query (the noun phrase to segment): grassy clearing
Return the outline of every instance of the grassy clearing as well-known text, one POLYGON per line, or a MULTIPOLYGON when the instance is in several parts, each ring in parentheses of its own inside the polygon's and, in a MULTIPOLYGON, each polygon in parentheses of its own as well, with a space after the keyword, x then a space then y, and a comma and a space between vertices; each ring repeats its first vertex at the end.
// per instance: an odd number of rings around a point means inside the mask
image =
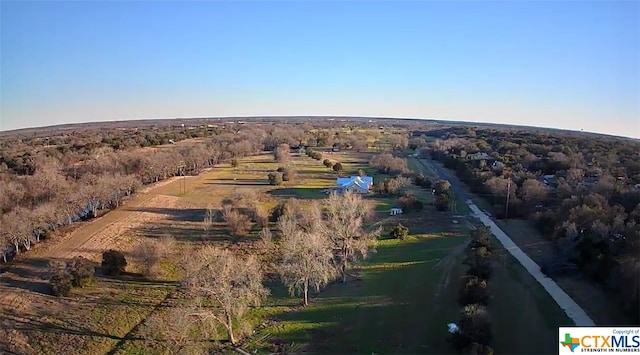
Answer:
POLYGON ((269 153, 241 159, 239 166, 235 168, 227 164, 222 164, 196 178, 186 178, 187 192, 180 195, 178 186, 172 186, 173 190, 166 192, 183 198, 185 202, 203 208, 208 205, 212 205, 217 208, 224 197, 230 195, 237 190, 252 190, 260 196, 268 194, 277 198, 286 198, 293 197, 305 199, 310 198, 321 198, 325 196, 321 190, 335 185, 336 174, 331 170, 318 161, 301 154, 293 154, 289 164, 278 164, 269 153), (267 177, 268 173, 274 171, 279 167, 287 165, 296 171, 297 177, 290 182, 285 182, 284 186, 269 186, 267 177))
POLYGON ((498 257, 494 266, 494 273, 489 283, 492 296, 489 305, 489 310, 492 317, 494 337, 493 347, 497 353, 526 354, 549 354, 557 351, 557 326, 573 326, 573 322, 546 292, 542 286, 504 249, 498 241, 493 239, 494 253, 498 257), (522 334, 526 328, 526 337, 522 334))
MULTIPOLYGON (((406 241, 392 240, 380 241, 375 254, 359 270, 359 279, 346 284, 334 284, 317 296, 309 307, 272 315, 275 322, 262 330, 245 345, 246 349, 267 353, 273 341, 284 341, 294 350, 305 348, 313 352, 331 353, 449 353, 450 348, 446 341, 446 323, 456 318, 455 298, 450 297, 457 292, 457 282, 443 284, 443 270, 437 266, 451 251, 464 242, 465 237, 440 237, 432 235, 423 235, 406 241), (439 294, 433 293, 440 288, 444 291, 439 294), (443 307, 433 308, 437 304, 443 307)), ((273 305, 291 303, 290 297, 280 298, 285 293, 276 291, 271 301, 273 305)))
POLYGON ((437 179, 440 177, 431 169, 430 169, 425 165, 419 162, 417 158, 413 157, 407 157, 407 164, 409 168, 410 169, 416 172, 421 173, 426 177, 432 179, 437 179))

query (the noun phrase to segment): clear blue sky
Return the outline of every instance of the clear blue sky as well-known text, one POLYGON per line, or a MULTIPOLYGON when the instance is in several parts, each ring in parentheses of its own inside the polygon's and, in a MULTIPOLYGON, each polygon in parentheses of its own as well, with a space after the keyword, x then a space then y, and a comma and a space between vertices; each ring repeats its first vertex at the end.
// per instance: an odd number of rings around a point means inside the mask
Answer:
POLYGON ((1 107, 0 130, 73 122, 153 118, 252 115, 343 115, 435 118, 579 129, 640 138, 640 2, 592 1, 551 2, 547 1, 461 2, 244 2, 130 2, 110 1, 88 2, 1 2, 1 107))

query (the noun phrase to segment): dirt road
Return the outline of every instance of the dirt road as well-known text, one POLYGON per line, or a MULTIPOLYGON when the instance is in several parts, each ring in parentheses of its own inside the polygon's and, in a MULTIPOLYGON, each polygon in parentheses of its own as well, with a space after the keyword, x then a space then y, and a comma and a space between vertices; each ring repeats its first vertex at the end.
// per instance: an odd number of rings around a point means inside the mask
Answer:
POLYGON ((175 205, 177 198, 171 196, 157 195, 150 192, 133 197, 126 206, 115 210, 75 230, 61 242, 53 246, 43 254, 50 258, 68 258, 79 256, 91 258, 107 249, 128 249, 123 247, 133 241, 125 233, 138 227, 144 223, 164 218, 163 214, 138 211, 138 209, 153 207, 171 208, 175 205))
POLYGON ((169 209, 177 205, 178 197, 162 195, 158 193, 160 187, 176 182, 175 177, 146 188, 130 198, 125 205, 89 222, 84 222, 70 233, 59 240, 50 240, 28 252, 22 261, 11 265, 6 272, 0 275, 0 304, 9 304, 18 290, 10 286, 17 283, 30 284, 45 289, 48 276, 46 260, 61 259, 67 259, 77 256, 82 256, 99 262, 100 256, 103 251, 113 248, 123 250, 130 250, 136 243, 135 237, 129 232, 143 224, 167 217, 161 213, 145 212, 155 208, 169 209))

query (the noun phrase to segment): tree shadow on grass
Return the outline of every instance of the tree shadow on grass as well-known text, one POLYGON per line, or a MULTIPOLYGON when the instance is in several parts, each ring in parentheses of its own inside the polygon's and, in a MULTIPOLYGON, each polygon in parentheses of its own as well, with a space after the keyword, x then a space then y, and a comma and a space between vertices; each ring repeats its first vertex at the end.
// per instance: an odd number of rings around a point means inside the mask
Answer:
POLYGON ((283 198, 294 197, 300 199, 319 199, 324 198, 328 195, 322 192, 328 189, 326 188, 279 188, 281 189, 276 189, 269 192, 272 196, 277 197, 283 198))
POLYGON ((95 331, 79 324, 70 323, 67 319, 64 326, 37 315, 23 314, 25 313, 15 314, 9 311, 1 311, 0 316, 5 320, 3 326, 7 329, 18 330, 23 331, 26 335, 30 332, 41 332, 83 336, 100 337, 118 340, 123 339, 120 337, 95 331))
POLYGON ((185 224, 159 223, 148 223, 134 229, 135 232, 146 237, 153 238, 172 237, 178 242, 198 243, 215 241, 222 242, 233 242, 234 238, 228 235, 225 228, 217 225, 205 231, 201 225, 185 224))
POLYGON ((88 288, 82 291, 82 297, 77 301, 83 304, 89 304, 113 306, 154 307, 171 307, 167 303, 160 304, 158 294, 169 294, 175 291, 179 288, 179 283, 171 281, 150 280, 134 274, 127 273, 118 276, 98 276, 96 279, 96 287, 88 288))
POLYGON ((48 280, 38 279, 39 280, 31 279, 24 279, 6 276, 3 276, 0 280, 0 286, 5 286, 11 288, 16 288, 41 294, 46 295, 51 295, 51 290, 48 280))
MULTIPOLYGON (((378 252, 363 266, 358 275, 359 281, 351 281, 346 284, 333 284, 311 300, 311 305, 306 308, 295 308, 290 312, 280 314, 274 317, 275 325, 265 331, 263 347, 270 342, 283 342, 293 348, 302 344, 307 345, 305 350, 315 353, 351 353, 355 354, 388 353, 452 353, 453 349, 447 343, 447 322, 454 321, 459 309, 455 298, 450 297, 445 300, 436 295, 436 290, 442 278, 442 272, 433 266, 466 239, 461 238, 438 238, 392 242, 378 247, 378 252)), ((460 285, 452 283, 455 293, 460 285)))
POLYGON ((65 262, 69 259, 45 258, 21 258, 14 260, 6 266, 5 272, 0 275, 0 286, 20 289, 45 295, 51 295, 51 289, 49 285, 49 279, 52 274, 50 262, 57 261, 65 262))
POLYGON ((137 207, 133 208, 127 209, 128 211, 150 213, 165 215, 169 216, 168 220, 172 221, 185 222, 202 222, 205 214, 205 209, 174 208, 166 208, 144 207, 137 207))
MULTIPOLYGON (((311 169, 294 169, 298 174, 303 175, 309 175, 315 178, 335 181, 335 180, 338 176, 331 168, 323 167, 324 171, 320 171, 311 169)), ((321 164, 323 163, 318 163, 321 164)))
POLYGON ((107 284, 120 285, 130 285, 143 287, 162 288, 173 287, 177 287, 180 285, 179 282, 174 281, 158 280, 151 279, 139 273, 125 272, 121 274, 116 276, 112 276, 104 275, 100 274, 99 281, 103 282, 107 284))
POLYGON ((263 179, 220 179, 212 180, 204 184, 210 185, 229 186, 268 186, 269 184, 266 173, 263 179))
POLYGON ((21 259, 15 259, 12 263, 6 264, 5 271, 16 274, 18 274, 24 277, 45 278, 49 275, 47 271, 50 259, 42 258, 23 258, 21 259))

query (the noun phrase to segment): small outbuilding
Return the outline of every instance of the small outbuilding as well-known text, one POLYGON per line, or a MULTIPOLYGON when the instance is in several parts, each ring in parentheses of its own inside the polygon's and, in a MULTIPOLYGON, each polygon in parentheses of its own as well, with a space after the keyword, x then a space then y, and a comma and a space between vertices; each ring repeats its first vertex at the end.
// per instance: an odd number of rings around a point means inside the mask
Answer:
POLYGON ((402 208, 394 207, 395 208, 391 208, 390 213, 391 216, 399 215, 403 213, 403 212, 402 208))

